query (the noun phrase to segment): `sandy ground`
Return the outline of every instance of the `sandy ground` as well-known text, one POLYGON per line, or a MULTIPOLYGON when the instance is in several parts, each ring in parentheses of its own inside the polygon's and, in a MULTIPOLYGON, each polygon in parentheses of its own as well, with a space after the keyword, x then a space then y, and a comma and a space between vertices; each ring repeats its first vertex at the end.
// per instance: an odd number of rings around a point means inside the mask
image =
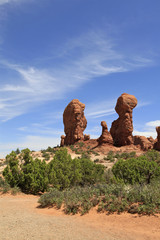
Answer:
POLYGON ((43 240, 104 240, 160 240, 160 216, 146 216, 140 217, 136 215, 127 214, 115 215, 97 214, 95 210, 92 210, 89 214, 82 216, 77 215, 73 216, 64 215, 61 210, 56 210, 52 208, 48 209, 43 209, 37 208, 38 204, 37 202, 38 196, 24 195, 13 196, 9 195, 0 195, 0 240, 38 240, 36 239, 43 240))

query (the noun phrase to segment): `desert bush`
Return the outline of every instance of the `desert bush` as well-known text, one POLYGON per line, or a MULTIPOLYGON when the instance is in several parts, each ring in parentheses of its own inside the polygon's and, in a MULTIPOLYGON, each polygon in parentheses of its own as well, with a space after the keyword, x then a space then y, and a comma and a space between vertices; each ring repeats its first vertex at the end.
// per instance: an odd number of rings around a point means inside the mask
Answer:
POLYGON ((80 157, 82 158, 76 159, 76 158, 72 160, 71 156, 67 153, 67 149, 63 148, 56 152, 56 153, 53 159, 48 165, 48 171, 49 181, 51 185, 58 189, 62 189, 77 185, 81 185, 83 186, 87 184, 92 184, 94 183, 103 181, 104 167, 101 165, 93 163, 92 161, 86 158, 80 157))
POLYGON ((100 160, 98 158, 94 160, 95 163, 100 162, 100 160))
POLYGON ((117 180, 118 181, 122 181, 125 183, 133 184, 138 183, 142 184, 143 183, 150 183, 152 179, 156 178, 159 176, 160 172, 160 168, 157 162, 150 160, 145 156, 141 156, 137 158, 133 158, 125 160, 121 159, 115 163, 115 164, 112 169, 114 175, 117 180))
POLYGON ((9 189, 11 190, 11 194, 14 195, 16 195, 21 192, 20 188, 15 186, 16 187, 9 189))
POLYGON ((5 193, 7 193, 10 189, 10 185, 0 176, 0 192, 5 193))
POLYGON ((5 169, 4 168, 3 175, 6 181, 11 187, 18 186, 20 184, 22 175, 20 169, 19 165, 19 161, 17 157, 17 154, 13 151, 8 155, 6 156, 6 160, 8 163, 7 167, 5 169))
POLYGON ((90 150, 90 153, 95 154, 93 155, 98 156, 101 155, 97 152, 93 150, 90 150))
POLYGON ((81 154, 81 158, 90 159, 91 158, 90 153, 90 151, 85 152, 84 150, 81 154))
POLYGON ((156 161, 159 165, 160 163, 160 152, 157 151, 152 149, 152 150, 147 151, 144 155, 149 161, 156 161))
POLYGON ((43 194, 38 201, 41 207, 50 206, 54 206, 57 208, 63 207, 64 212, 67 214, 74 214, 79 213, 84 214, 88 212, 93 207, 97 206, 97 211, 111 213, 115 212, 120 213, 126 211, 130 213, 147 214, 151 214, 160 213, 160 191, 159 193, 160 182, 156 182, 156 184, 146 184, 142 186, 138 184, 138 185, 111 184, 101 184, 89 186, 81 187, 80 186, 60 191, 56 189, 51 189, 50 192, 43 194))
POLYGON ((6 157, 8 163, 7 167, 3 170, 3 175, 6 181, 12 188, 19 187, 23 192, 27 192, 35 194, 39 192, 43 192, 47 190, 51 186, 60 190, 74 186, 80 185, 82 186, 92 184, 103 181, 104 167, 101 165, 93 163, 92 161, 86 158, 79 158, 72 159, 65 148, 60 148, 55 154, 52 160, 47 164, 44 159, 43 162, 37 158, 34 161, 30 154, 31 153, 29 149, 22 150, 21 155, 20 161, 14 151, 6 157))
POLYGON ((20 151, 18 147, 15 152, 17 155, 20 154, 21 151, 20 151))
POLYGON ((45 161, 42 161, 42 162, 38 159, 33 160, 31 156, 30 155, 30 151, 29 149, 26 149, 22 150, 22 161, 23 163, 21 165, 14 151, 9 155, 7 155, 6 159, 8 160, 8 164, 6 168, 4 169, 3 174, 4 177, 6 181, 12 188, 17 187, 18 187, 23 191, 27 192, 34 193, 34 194, 39 192, 42 191, 42 192, 46 190, 48 185, 48 179, 46 169, 46 165, 45 161))
POLYGON ((109 151, 108 155, 107 156, 107 160, 111 162, 114 162, 115 160, 114 156, 114 152, 113 151, 109 151))
POLYGON ((42 157, 44 157, 46 161, 50 160, 50 156, 47 152, 43 152, 42 157))

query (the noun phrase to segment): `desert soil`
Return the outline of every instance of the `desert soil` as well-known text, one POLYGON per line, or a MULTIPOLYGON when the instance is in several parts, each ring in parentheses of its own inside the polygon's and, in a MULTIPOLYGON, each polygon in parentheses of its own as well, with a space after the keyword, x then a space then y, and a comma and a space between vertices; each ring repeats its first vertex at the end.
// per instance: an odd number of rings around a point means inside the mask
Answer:
POLYGON ((118 214, 109 215, 103 214, 97 214, 95 209, 90 212, 90 213, 83 216, 76 215, 72 216, 65 215, 61 210, 56 210, 52 208, 48 209, 40 209, 37 202, 38 198, 37 196, 25 195, 22 194, 17 196, 7 195, 0 195, 0 240, 32 240, 36 239, 43 240, 110 240, 160 240, 160 216, 146 216, 140 217, 136 215, 126 214, 116 215, 118 214))

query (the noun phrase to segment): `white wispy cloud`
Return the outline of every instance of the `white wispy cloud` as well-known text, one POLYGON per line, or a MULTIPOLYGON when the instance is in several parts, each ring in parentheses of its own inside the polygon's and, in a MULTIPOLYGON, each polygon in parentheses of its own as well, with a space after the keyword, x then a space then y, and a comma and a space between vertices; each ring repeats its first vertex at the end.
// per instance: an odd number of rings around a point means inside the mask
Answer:
POLYGON ((153 136, 151 137, 156 138, 157 136, 156 127, 159 126, 160 126, 160 120, 155 120, 153 121, 152 121, 145 123, 142 127, 140 131, 138 130, 134 130, 133 134, 135 135, 139 135, 147 137, 153 136))
POLYGON ((86 103, 85 116, 88 118, 99 118, 104 116, 108 116, 111 115, 116 114, 115 109, 114 110, 116 103, 116 99, 112 99, 114 100, 106 101, 92 102, 92 103, 87 105, 86 103))
POLYGON ((156 121, 151 121, 146 123, 146 126, 156 128, 154 127, 160 126, 160 120, 154 120, 156 121))
MULTIPOLYGON (((12 71, 18 74, 17 80, 13 80, 12 83, 0 83, 0 90, 1 94, 6 96, 0 100, 1 111, 0 114, 0 119, 5 121, 28 111, 32 107, 45 101, 59 99, 64 97, 66 93, 70 92, 79 88, 83 84, 88 81, 90 81, 97 77, 106 76, 113 73, 130 71, 138 67, 147 66, 153 61, 143 58, 136 59, 121 54, 116 51, 111 40, 102 34, 91 32, 90 33, 75 39, 69 41, 65 46, 61 54, 57 56, 59 65, 41 68, 33 66, 29 66, 18 64, 11 64, 10 62, 1 60, 0 64, 10 71, 12 71)), ((113 107, 107 108, 106 105, 104 109, 101 105, 101 108, 95 112, 88 111, 88 116, 92 116, 93 118, 106 116, 114 113, 113 107)))
POLYGON ((36 124, 32 124, 29 126, 22 126, 17 129, 18 131, 23 132, 30 134, 34 134, 43 135, 43 134, 47 136, 58 136, 60 138, 61 135, 64 134, 62 129, 57 129, 56 127, 56 129, 49 127, 43 125, 45 124, 40 124, 34 125, 36 124))
MULTIPOLYGON (((28 0, 0 0, 0 5, 2 5, 12 3, 20 3, 28 1, 28 0)), ((32 0, 29 0, 30 1, 32 0)))

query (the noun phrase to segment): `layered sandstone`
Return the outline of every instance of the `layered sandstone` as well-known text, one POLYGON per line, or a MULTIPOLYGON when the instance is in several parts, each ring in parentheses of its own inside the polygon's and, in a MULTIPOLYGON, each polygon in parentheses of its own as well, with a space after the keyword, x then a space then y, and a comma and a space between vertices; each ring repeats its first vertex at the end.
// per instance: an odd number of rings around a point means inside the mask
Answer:
POLYGON ((118 98, 117 103, 115 109, 119 116, 119 118, 113 122, 111 127, 110 132, 112 136, 114 143, 115 146, 123 146, 133 144, 133 135, 132 137, 133 127, 132 112, 134 108, 135 108, 137 104, 137 100, 135 97, 135 96, 124 93, 118 98))
POLYGON ((85 129, 87 125, 87 121, 84 115, 85 104, 81 103, 78 99, 73 99, 67 106, 64 111, 63 115, 64 131, 66 135, 66 136, 61 135, 61 146, 66 145, 70 145, 80 140, 84 140, 84 137, 83 132, 85 129))
POLYGON ((102 129, 102 133, 101 135, 97 140, 99 144, 99 145, 103 145, 108 144, 113 145, 113 139, 109 131, 108 132, 108 128, 107 125, 105 121, 102 121, 101 123, 102 129))

